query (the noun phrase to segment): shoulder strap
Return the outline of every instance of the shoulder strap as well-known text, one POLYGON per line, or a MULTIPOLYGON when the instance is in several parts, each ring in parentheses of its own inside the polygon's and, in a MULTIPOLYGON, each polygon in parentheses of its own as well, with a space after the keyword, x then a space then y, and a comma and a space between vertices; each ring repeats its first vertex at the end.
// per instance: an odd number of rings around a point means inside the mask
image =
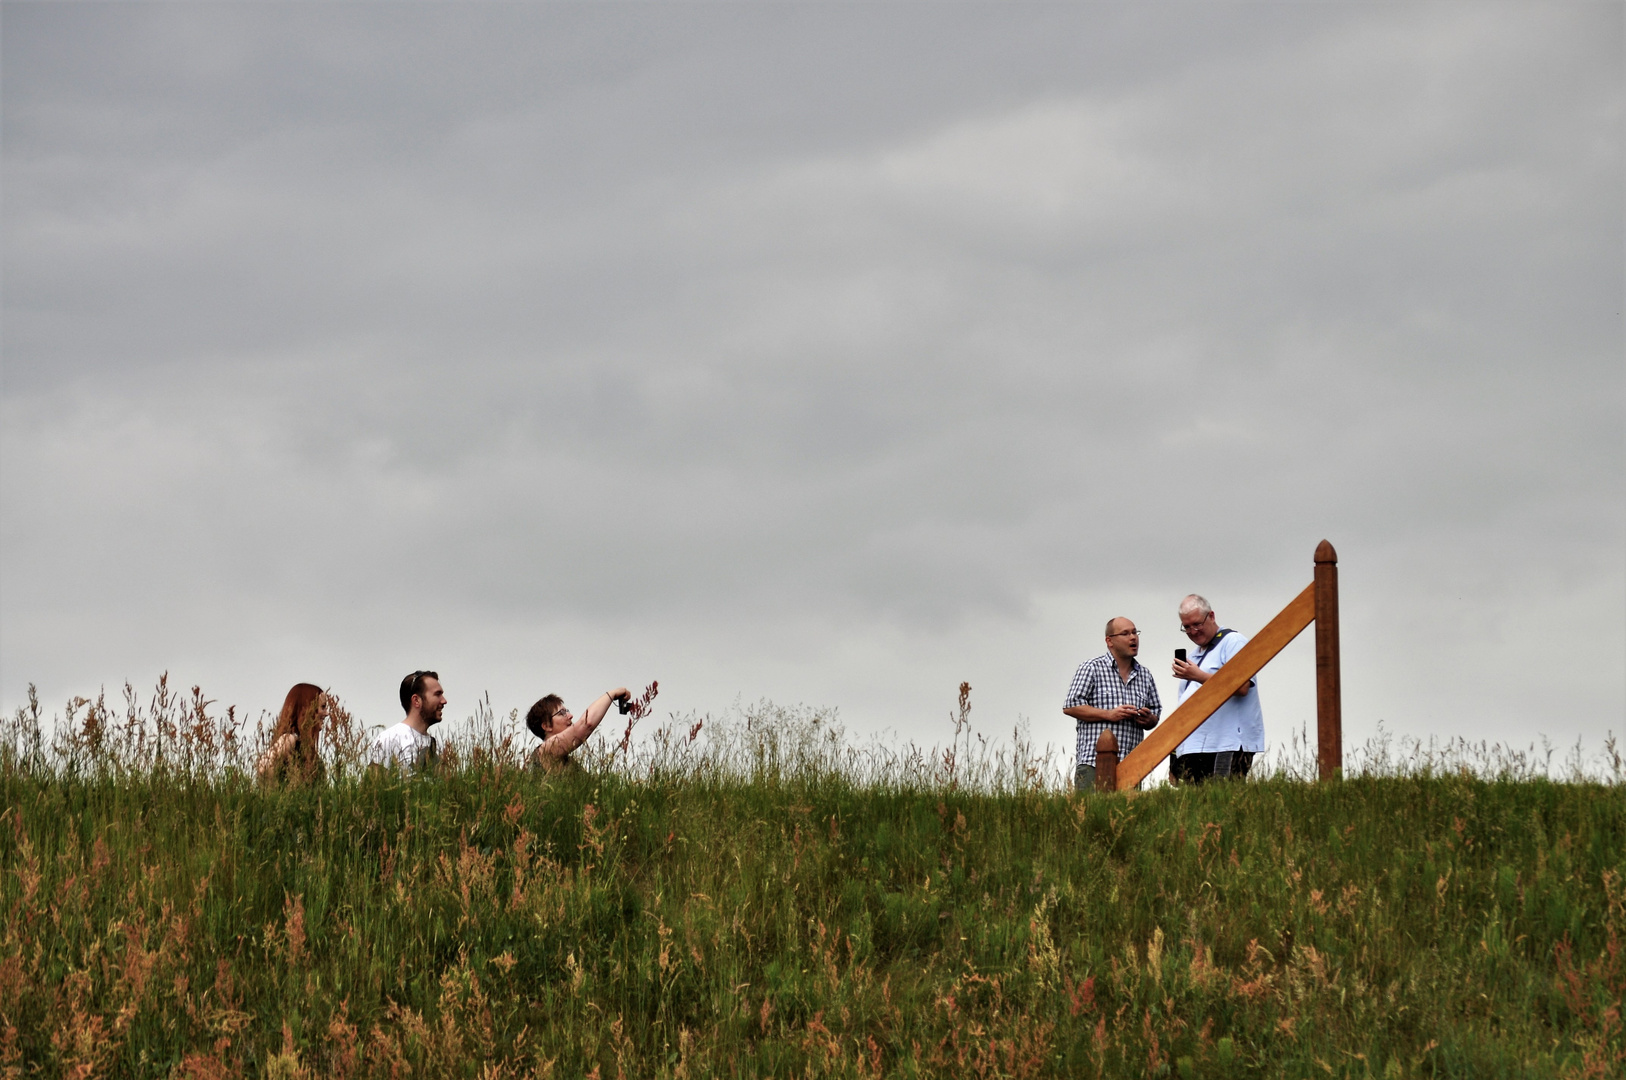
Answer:
POLYGON ((1205 647, 1202 650, 1200 658, 1205 660, 1207 657, 1224 637, 1234 632, 1231 628, 1221 628, 1205 647))

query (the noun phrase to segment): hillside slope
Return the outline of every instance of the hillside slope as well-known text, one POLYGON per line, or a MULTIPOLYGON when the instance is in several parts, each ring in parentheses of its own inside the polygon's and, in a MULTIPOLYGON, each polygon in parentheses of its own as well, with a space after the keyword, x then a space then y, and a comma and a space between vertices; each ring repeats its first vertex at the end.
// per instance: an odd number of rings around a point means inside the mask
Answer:
POLYGON ((423 777, 356 777, 310 787, 260 788, 236 776, 113 772, 72 777, 0 769, 0 1073, 6 1076, 1181 1076, 1620 1076, 1626 1065, 1619 1001, 1626 992, 1626 792, 1620 786, 1422 776, 1313 785, 1280 780, 1079 800, 1040 792, 995 795, 900 785, 860 786, 831 775, 727 781, 694 776, 636 782, 598 772, 552 781, 486 763, 423 777))

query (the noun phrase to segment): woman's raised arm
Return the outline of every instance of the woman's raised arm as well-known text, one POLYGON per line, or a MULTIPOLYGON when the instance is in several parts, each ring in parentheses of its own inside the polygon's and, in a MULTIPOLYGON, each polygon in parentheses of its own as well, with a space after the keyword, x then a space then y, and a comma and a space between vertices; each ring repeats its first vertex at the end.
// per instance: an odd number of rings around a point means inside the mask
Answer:
POLYGON ((619 699, 630 698, 630 693, 626 688, 620 687, 600 695, 584 711, 583 715, 566 729, 551 736, 543 742, 542 750, 557 757, 565 757, 585 742, 602 722, 612 704, 619 699))

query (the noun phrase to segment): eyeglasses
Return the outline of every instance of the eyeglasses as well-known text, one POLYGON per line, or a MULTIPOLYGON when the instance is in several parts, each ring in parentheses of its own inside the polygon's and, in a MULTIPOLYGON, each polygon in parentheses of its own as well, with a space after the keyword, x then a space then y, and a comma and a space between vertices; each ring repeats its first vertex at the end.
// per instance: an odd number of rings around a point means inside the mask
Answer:
POLYGON ((1206 623, 1213 613, 1205 613, 1202 618, 1194 622, 1181 622, 1182 631, 1189 632, 1197 629, 1206 623))
POLYGON ((1130 636, 1140 636, 1140 632, 1137 630, 1127 630, 1108 635, 1109 637, 1130 636))

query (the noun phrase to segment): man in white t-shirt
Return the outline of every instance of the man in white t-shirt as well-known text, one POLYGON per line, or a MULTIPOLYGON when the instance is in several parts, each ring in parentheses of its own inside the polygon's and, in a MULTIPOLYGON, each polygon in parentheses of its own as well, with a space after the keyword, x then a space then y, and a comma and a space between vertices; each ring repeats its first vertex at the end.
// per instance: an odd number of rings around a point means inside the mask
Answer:
POLYGON ((441 720, 446 698, 436 672, 420 670, 404 677, 400 689, 400 699, 407 714, 402 721, 381 731, 375 739, 369 751, 369 764, 385 768, 397 763, 409 769, 421 762, 432 761, 438 750, 437 741, 428 734, 428 729, 441 720))
MULTIPOLYGON (((1251 679, 1176 748, 1170 764, 1170 778, 1176 782, 1200 783, 1209 778, 1246 777, 1255 754, 1264 749, 1264 727, 1256 681, 1251 679)), ((1248 642, 1244 635, 1220 626, 1207 599, 1192 593, 1181 602, 1179 612, 1182 629, 1197 649, 1189 660, 1175 659, 1172 673, 1179 682, 1179 700, 1181 704, 1248 642)))

